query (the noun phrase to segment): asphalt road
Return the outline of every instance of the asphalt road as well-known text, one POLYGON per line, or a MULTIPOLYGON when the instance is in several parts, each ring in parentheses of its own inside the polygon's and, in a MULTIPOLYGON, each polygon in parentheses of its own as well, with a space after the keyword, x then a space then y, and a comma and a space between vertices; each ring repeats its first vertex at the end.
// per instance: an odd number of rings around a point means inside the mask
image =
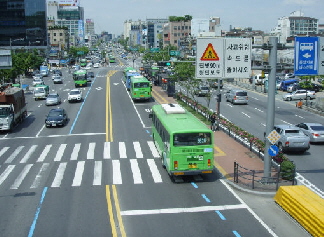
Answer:
MULTIPOLYGON (((64 85, 53 85, 50 79, 46 78, 51 89, 61 95, 63 102, 59 107, 67 109, 70 120, 68 124, 61 128, 44 128, 45 116, 50 108, 44 105, 44 101, 34 101, 31 94, 27 94, 28 117, 9 134, 0 133, 0 191, 1 195, 0 210, 0 236, 136 236, 287 236, 305 236, 301 228, 288 218, 284 219, 282 211, 265 202, 256 208, 269 213, 261 219, 246 202, 237 195, 220 177, 217 171, 212 175, 203 176, 203 182, 199 182, 193 178, 185 178, 183 183, 177 184, 173 183, 163 168, 152 143, 150 124, 148 117, 151 106, 158 101, 132 103, 123 83, 122 66, 117 65, 121 62, 106 68, 94 69, 96 76, 83 91, 84 100, 80 103, 70 104, 66 101, 68 90, 74 88, 71 76, 64 70, 64 85), (264 220, 271 220, 269 227, 264 220), (280 223, 288 224, 280 228, 280 223)), ((259 200, 259 196, 242 194, 248 201, 259 200)))

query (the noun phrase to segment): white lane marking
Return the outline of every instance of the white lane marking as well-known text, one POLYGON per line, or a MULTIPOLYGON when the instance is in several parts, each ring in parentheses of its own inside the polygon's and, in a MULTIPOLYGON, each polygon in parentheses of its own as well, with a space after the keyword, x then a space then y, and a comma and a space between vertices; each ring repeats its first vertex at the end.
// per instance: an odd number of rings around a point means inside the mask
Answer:
POLYGON ((118 160, 112 160, 113 170, 113 184, 122 184, 122 179, 120 169, 120 161, 118 160))
POLYGON ((102 161, 95 161, 94 172, 94 176, 93 185, 101 185, 102 175, 102 161))
POLYGON ((59 161, 57 162, 61 161, 62 158, 67 145, 68 144, 61 144, 54 159, 54 161, 59 161))
POLYGON ((141 173, 139 168, 138 163, 136 159, 130 159, 131 168, 133 176, 134 182, 134 184, 142 184, 143 182, 142 178, 141 177, 141 173))
POLYGON ((125 143, 123 142, 119 142, 119 150, 120 158, 127 158, 126 149, 125 143))
POLYGON ((159 172, 154 159, 147 159, 147 162, 150 170, 155 183, 160 183, 162 182, 162 178, 160 172, 159 172))
POLYGON ((94 152, 96 144, 97 143, 89 143, 89 146, 87 154, 87 159, 89 159, 93 160, 94 158, 94 152))
POLYGON ((75 173, 75 175, 73 181, 72 186, 80 186, 82 181, 82 178, 84 170, 85 161, 78 161, 77 166, 75 173))
POLYGON ((304 117, 299 115, 295 114, 295 116, 300 118, 303 119, 304 119, 304 117))
POLYGON ((15 165, 9 165, 0 176, 0 185, 5 181, 3 180, 7 180, 6 179, 12 171, 14 169, 15 165))
POLYGON ((143 158, 143 155, 140 144, 139 142, 133 142, 134 150, 135 148, 136 158, 143 158))
POLYGON ((10 189, 18 189, 24 179, 33 165, 34 164, 27 164, 21 172, 14 182, 11 186, 10 189))
POLYGON ((53 145, 46 145, 46 146, 43 151, 39 158, 38 158, 37 162, 42 162, 44 161, 52 146, 53 145))
POLYGON ((32 145, 32 146, 28 151, 20 162, 21 163, 26 163, 29 159, 34 151, 36 150, 37 146, 38 145, 32 145))
POLYGON ((19 146, 8 158, 5 162, 6 163, 10 163, 14 160, 24 147, 25 146, 19 146))
POLYGON ((70 160, 77 160, 79 151, 80 151, 81 144, 79 143, 77 144, 75 144, 75 145, 72 152, 70 160))
POLYGON ((273 237, 278 237, 265 222, 263 222, 259 216, 241 199, 233 190, 224 180, 220 180, 223 184, 233 195, 240 203, 241 201, 241 205, 244 205, 246 208, 254 217, 273 237))
POLYGON ((51 187, 60 187, 62 179, 63 179, 64 174, 67 164, 67 162, 63 162, 65 163, 60 163, 59 167, 58 168, 54 179, 52 183, 51 187))
POLYGON ((105 142, 104 145, 104 151, 103 158, 106 159, 110 159, 111 158, 110 153, 110 142, 105 142))
POLYGON ((128 216, 133 215, 143 215, 160 214, 164 214, 185 213, 192 213, 199 212, 216 211, 229 210, 238 209, 242 209, 247 208, 247 206, 243 204, 236 204, 238 205, 233 205, 213 206, 202 206, 198 207, 182 208, 169 208, 163 209, 143 210, 135 210, 121 211, 121 213, 120 214, 125 216, 128 215, 128 216))
POLYGON ((263 113, 264 111, 260 109, 256 108, 254 109, 256 110, 263 113))
POLYGON ((158 152, 155 146, 153 141, 149 141, 147 142, 151 151, 153 155, 153 157, 158 158, 160 157, 158 152))
POLYGON ((241 113, 249 118, 252 118, 250 116, 243 112, 241 112, 241 113))
POLYGON ((40 170, 39 171, 35 178, 33 183, 30 188, 37 188, 39 185, 43 175, 46 171, 49 166, 49 163, 43 163, 40 170))

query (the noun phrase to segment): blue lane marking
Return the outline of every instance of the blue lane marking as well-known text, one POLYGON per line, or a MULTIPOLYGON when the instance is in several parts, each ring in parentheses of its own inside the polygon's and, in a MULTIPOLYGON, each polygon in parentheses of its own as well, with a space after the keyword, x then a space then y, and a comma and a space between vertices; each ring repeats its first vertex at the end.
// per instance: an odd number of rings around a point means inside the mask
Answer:
POLYGON ((46 186, 43 190, 41 198, 35 214, 35 216, 29 231, 28 237, 32 237, 35 229, 37 220, 42 206, 42 204, 45 198, 46 193, 48 188, 46 186))
POLYGON ((207 198, 205 194, 200 195, 205 199, 206 202, 210 203, 211 201, 207 198))
POLYGON ((194 188, 198 188, 198 185, 193 182, 191 182, 191 183, 194 188))
POLYGON ((150 131, 148 130, 145 131, 148 133, 150 133, 150 131))
POLYGON ((226 219, 223 214, 219 211, 215 211, 222 220, 226 220, 226 219))
POLYGON ((241 237, 241 236, 237 231, 233 231, 233 234, 237 237, 241 237))
POLYGON ((87 97, 91 90, 92 86, 96 80, 97 77, 96 76, 93 82, 92 82, 90 87, 82 103, 75 119, 71 127, 69 134, 71 134, 73 130, 77 120, 78 120, 78 116, 80 115, 82 109, 87 97))

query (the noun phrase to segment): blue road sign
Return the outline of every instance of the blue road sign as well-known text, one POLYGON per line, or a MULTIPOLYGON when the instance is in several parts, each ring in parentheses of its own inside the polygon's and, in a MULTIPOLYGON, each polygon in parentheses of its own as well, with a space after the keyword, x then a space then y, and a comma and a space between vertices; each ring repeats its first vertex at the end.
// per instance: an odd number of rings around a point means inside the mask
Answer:
POLYGON ((319 41, 318 37, 295 37, 295 47, 294 68, 294 74, 297 75, 318 75, 318 64, 319 66, 318 57, 318 53, 319 41))
POLYGON ((276 156, 279 152, 279 150, 277 146, 275 145, 271 145, 268 150, 268 154, 271 156, 276 156))

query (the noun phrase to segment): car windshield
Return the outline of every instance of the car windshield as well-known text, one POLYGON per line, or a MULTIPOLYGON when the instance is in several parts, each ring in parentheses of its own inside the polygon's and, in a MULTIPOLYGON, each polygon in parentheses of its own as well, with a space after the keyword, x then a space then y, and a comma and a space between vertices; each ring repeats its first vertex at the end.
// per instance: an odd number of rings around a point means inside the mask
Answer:
POLYGON ((134 83, 134 88, 148 88, 149 87, 149 83, 147 82, 142 82, 140 83, 134 83))
POLYGON ((48 95, 47 99, 48 98, 57 98, 58 96, 59 95, 52 94, 48 95))
POLYGON ((209 88, 207 87, 201 87, 201 90, 209 90, 209 88))
POLYGON ((312 130, 317 131, 324 131, 324 126, 316 125, 314 126, 310 126, 312 130))
POLYGON ((52 117, 59 116, 63 116, 61 111, 50 111, 49 115, 47 116, 52 117))
POLYGON ((240 96, 247 96, 247 92, 237 92, 237 94, 235 95, 240 96))
POLYGON ((211 138, 210 133, 177 133, 179 134, 174 134, 173 141, 174 139, 174 146, 187 146, 206 145, 210 145, 211 143, 211 138))
POLYGON ((70 91, 70 95, 76 95, 80 94, 80 91, 70 91))
POLYGON ((296 129, 292 130, 286 130, 285 133, 288 134, 303 134, 302 131, 298 130, 299 129, 296 129))

